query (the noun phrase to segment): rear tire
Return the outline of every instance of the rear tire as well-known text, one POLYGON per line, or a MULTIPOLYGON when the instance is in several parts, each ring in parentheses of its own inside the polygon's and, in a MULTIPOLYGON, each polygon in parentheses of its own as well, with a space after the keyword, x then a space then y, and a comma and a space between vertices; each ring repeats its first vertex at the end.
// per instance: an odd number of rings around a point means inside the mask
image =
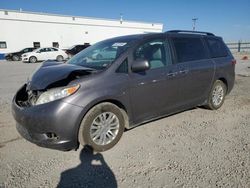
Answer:
POLYGON ((205 107, 212 110, 216 110, 220 108, 223 105, 225 98, 227 90, 227 88, 225 84, 220 80, 217 80, 213 85, 213 86, 211 90, 208 98, 208 102, 206 106, 205 107))
POLYGON ((36 63, 37 62, 37 58, 35 56, 31 56, 29 59, 29 62, 32 63, 36 63))
POLYGON ((104 102, 97 105, 90 109, 83 119, 79 129, 78 137, 79 141, 82 146, 86 145, 91 146, 94 150, 99 152, 101 151, 105 151, 111 148, 117 144, 121 137, 124 131, 125 125, 125 118, 121 109, 117 106, 113 104, 108 102, 104 102))
POLYGON ((56 59, 58 62, 64 61, 62 60, 64 59, 63 56, 59 55, 58 55, 56 59))

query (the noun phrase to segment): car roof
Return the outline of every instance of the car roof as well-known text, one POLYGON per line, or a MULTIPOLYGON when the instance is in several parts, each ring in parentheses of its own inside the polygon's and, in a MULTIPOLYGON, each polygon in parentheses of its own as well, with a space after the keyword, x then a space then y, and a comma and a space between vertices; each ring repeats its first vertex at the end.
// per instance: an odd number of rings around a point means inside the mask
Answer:
POLYGON ((134 41, 146 38, 152 36, 161 36, 166 34, 162 33, 147 33, 145 34, 138 34, 128 35, 120 36, 108 39, 105 40, 109 41, 107 40, 113 41, 111 40, 118 41, 131 41, 135 40, 134 41))
POLYGON ((193 36, 197 37, 198 36, 202 37, 206 36, 209 37, 222 38, 213 34, 213 33, 201 31, 197 31, 181 30, 170 30, 170 31, 158 33, 153 33, 137 34, 121 36, 112 38, 107 40, 126 40, 138 40, 149 37, 149 38, 155 36, 173 35, 178 36, 193 36))
POLYGON ((222 37, 218 36, 217 36, 214 34, 210 32, 198 31, 182 30, 172 30, 165 32, 165 33, 170 36, 174 36, 178 37, 179 36, 183 37, 187 36, 191 37, 189 36, 193 37, 191 36, 195 37, 199 37, 212 38, 222 39, 222 37))
POLYGON ((58 49, 60 48, 52 47, 41 47, 36 49, 40 49, 47 48, 53 48, 58 49))

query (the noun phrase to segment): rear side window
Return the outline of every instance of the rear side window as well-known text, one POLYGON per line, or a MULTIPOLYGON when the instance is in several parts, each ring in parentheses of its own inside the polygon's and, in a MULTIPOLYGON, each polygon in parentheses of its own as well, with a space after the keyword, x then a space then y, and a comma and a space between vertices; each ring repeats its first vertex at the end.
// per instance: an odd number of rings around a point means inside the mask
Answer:
POLYGON ((188 61, 193 61, 197 60, 206 59, 207 57, 206 51, 204 47, 203 42, 201 38, 193 38, 177 37, 172 39, 175 49, 178 63, 180 63, 188 61))
POLYGON ((207 40, 209 49, 211 56, 211 57, 215 58, 220 57, 226 57, 228 54, 227 48, 226 47, 222 40, 214 38, 208 38, 207 40))

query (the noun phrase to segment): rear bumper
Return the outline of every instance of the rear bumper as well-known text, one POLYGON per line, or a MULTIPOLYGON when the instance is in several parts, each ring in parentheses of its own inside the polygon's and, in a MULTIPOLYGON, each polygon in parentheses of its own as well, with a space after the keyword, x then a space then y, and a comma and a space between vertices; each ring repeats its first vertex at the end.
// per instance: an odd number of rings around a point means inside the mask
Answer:
POLYGON ((16 102, 16 97, 14 97, 12 104, 12 113, 16 121, 16 127, 20 135, 29 141, 39 146, 54 149, 66 151, 67 150, 77 149, 79 145, 78 140, 78 132, 79 126, 81 122, 82 116, 82 108, 71 104, 66 103, 60 100, 36 106, 26 107, 20 107, 16 102))

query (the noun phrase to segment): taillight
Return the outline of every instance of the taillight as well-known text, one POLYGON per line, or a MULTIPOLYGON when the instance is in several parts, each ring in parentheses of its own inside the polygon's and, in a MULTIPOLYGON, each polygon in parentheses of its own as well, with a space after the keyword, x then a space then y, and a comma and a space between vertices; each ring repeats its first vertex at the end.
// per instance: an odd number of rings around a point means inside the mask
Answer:
POLYGON ((231 61, 232 65, 235 65, 236 64, 236 60, 234 59, 231 61))

